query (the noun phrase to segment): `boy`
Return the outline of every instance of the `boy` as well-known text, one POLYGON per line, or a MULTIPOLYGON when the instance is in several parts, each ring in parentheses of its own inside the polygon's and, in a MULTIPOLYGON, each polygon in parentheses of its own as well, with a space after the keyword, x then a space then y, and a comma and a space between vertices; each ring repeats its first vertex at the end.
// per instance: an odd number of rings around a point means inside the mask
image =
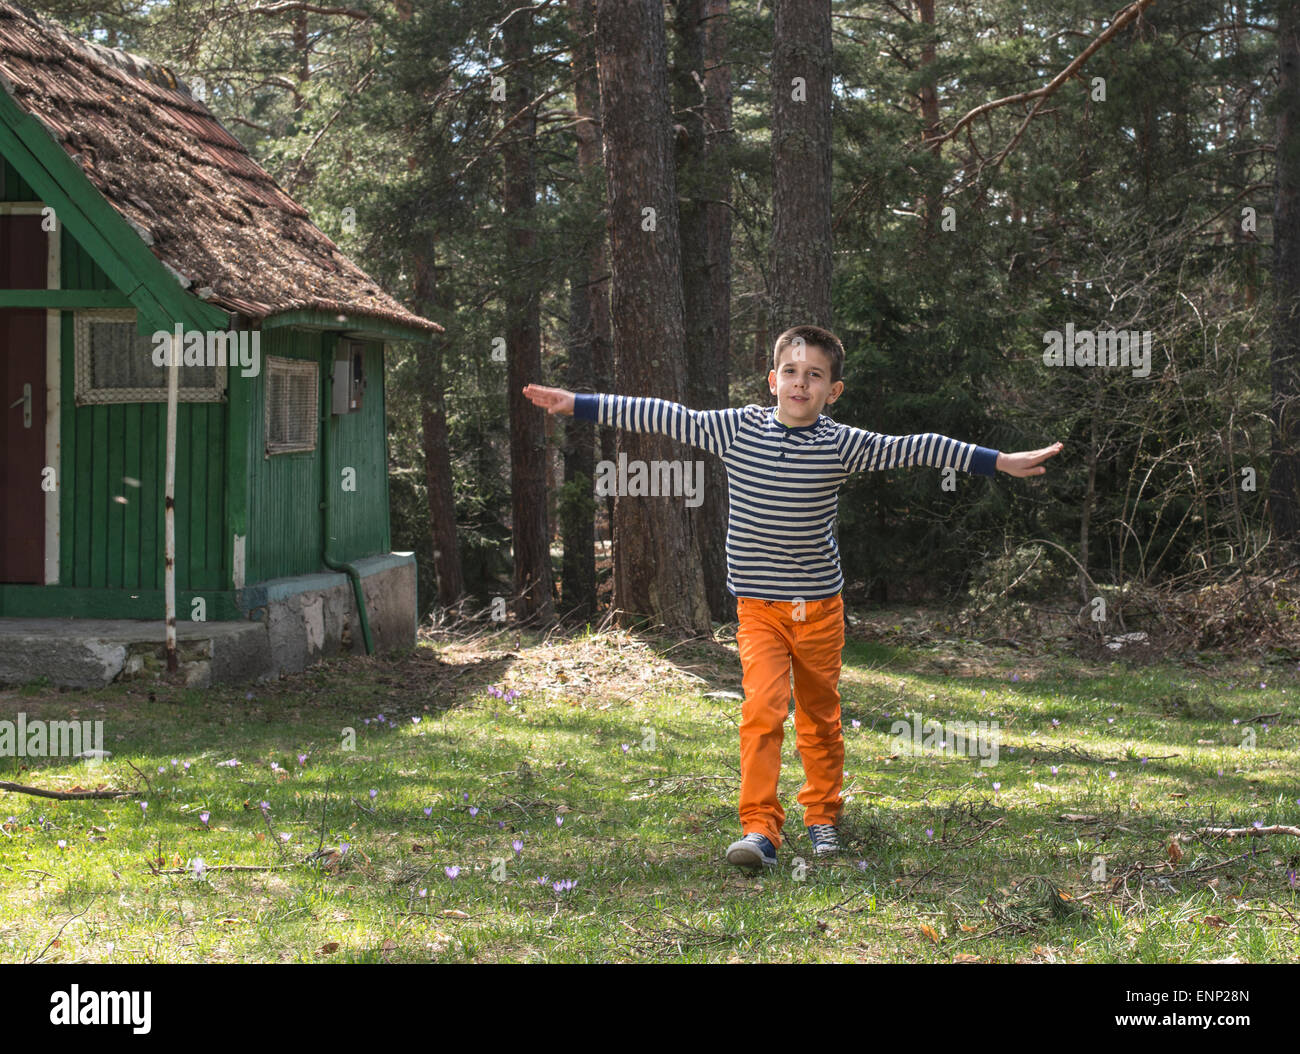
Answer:
POLYGON ((999 470, 1020 477, 1045 473, 1040 463, 1061 450, 1061 443, 1033 452, 1006 454, 932 434, 886 436, 838 424, 821 412, 842 395, 843 347, 835 335, 817 326, 797 326, 777 338, 768 385, 778 404, 697 412, 660 399, 574 393, 528 384, 523 393, 541 408, 639 432, 658 432, 719 455, 727 468, 730 509, 726 547, 729 591, 736 595, 739 620, 737 640, 743 671, 740 813, 743 837, 728 847, 727 860, 740 867, 775 867, 785 815, 778 799, 780 757, 793 670, 796 741, 806 780, 797 797, 816 856, 839 852, 837 824, 842 807, 843 751, 838 684, 844 640, 843 581, 833 528, 840 486, 851 472, 925 464, 992 476, 999 470))

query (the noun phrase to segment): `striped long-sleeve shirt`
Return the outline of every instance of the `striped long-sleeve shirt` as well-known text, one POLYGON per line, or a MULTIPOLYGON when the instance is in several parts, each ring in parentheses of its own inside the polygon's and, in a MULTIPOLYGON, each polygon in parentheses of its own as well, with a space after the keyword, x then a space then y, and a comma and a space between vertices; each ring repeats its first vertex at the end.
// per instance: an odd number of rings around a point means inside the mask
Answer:
POLYGON ((728 476, 729 518, 726 542, 727 588, 734 595, 781 601, 812 600, 835 596, 844 586, 834 529, 840 487, 852 472, 925 465, 993 476, 999 451, 929 433, 892 437, 840 424, 823 414, 811 425, 790 428, 776 418, 776 408, 755 405, 699 412, 666 400, 602 394, 577 394, 573 415, 630 431, 660 433, 720 456, 728 476))

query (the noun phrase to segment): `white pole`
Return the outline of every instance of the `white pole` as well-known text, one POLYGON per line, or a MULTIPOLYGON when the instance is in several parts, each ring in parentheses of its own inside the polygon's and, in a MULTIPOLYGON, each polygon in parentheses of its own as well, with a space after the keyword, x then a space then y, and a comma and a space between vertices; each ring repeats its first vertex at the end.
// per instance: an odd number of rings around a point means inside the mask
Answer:
POLYGON ((175 473, 179 372, 181 342, 175 326, 171 338, 171 354, 168 367, 165 474, 164 572, 167 669, 172 673, 178 669, 176 646, 175 540, 175 473))

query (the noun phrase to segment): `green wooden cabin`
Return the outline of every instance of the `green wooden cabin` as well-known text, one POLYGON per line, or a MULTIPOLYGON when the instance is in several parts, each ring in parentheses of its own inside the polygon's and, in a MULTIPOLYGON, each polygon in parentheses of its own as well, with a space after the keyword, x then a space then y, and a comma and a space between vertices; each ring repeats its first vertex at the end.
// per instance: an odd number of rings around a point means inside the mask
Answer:
POLYGON ((385 341, 429 341, 441 327, 406 310, 347 258, 173 74, 136 56, 86 42, 19 6, 0 2, 0 391, 5 415, 0 460, 0 618, 162 619, 164 611, 164 497, 167 371, 158 332, 183 335, 176 451, 177 621, 264 618, 268 606, 302 588, 334 588, 340 574, 409 574, 412 611, 388 612, 399 639, 414 622, 414 557, 390 552, 384 383, 385 341))

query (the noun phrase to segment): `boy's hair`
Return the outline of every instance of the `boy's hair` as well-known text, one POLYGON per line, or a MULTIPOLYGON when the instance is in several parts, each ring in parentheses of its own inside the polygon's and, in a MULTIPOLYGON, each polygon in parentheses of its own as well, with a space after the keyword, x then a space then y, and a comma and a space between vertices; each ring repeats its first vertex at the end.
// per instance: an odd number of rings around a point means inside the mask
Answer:
POLYGON ((803 325, 789 328, 776 339, 773 355, 773 370, 778 370, 782 351, 793 346, 813 346, 820 347, 830 359, 831 369, 830 382, 834 383, 842 379, 844 352, 841 342, 834 334, 823 328, 813 325, 803 325))

